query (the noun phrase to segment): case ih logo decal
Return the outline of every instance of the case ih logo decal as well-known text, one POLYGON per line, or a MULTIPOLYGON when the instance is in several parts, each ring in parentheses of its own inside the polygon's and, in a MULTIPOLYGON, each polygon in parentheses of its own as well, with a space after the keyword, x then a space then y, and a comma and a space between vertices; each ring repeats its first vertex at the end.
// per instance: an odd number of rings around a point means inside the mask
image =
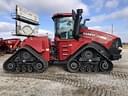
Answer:
POLYGON ((107 40, 111 40, 111 36, 108 35, 107 37, 97 34, 95 34, 91 32, 84 32, 83 35, 93 37, 102 39, 107 40))
POLYGON ((92 37, 96 36, 96 34, 89 32, 84 32, 83 35, 92 37))

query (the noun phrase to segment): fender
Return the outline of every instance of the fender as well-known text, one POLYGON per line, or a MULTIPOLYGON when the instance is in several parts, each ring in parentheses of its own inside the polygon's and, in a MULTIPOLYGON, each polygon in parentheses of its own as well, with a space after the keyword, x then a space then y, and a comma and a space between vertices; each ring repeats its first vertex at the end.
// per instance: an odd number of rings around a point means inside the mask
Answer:
POLYGON ((108 58, 110 58, 109 50, 102 45, 102 44, 95 42, 92 43, 87 46, 98 50, 98 52, 99 52, 108 58))
POLYGON ((38 52, 38 53, 42 55, 43 58, 44 56, 45 60, 50 61, 50 48, 49 50, 50 46, 49 45, 49 41, 47 36, 42 36, 44 37, 30 37, 26 39, 22 42, 21 48, 27 46, 31 47, 32 48, 38 52))

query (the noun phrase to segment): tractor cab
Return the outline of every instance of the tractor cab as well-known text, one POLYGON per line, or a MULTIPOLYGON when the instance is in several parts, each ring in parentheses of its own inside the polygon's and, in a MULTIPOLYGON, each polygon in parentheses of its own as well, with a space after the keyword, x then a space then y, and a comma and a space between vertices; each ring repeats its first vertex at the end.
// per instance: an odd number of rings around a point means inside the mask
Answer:
POLYGON ((59 37, 61 39, 69 39, 73 38, 72 32, 73 32, 74 21, 72 17, 72 14, 68 13, 64 13, 66 14, 57 14, 53 16, 53 19, 55 23, 55 36, 59 37))
POLYGON ((54 49, 57 49, 55 50, 57 51, 54 50, 54 57, 57 56, 56 58, 58 58, 60 60, 66 59, 68 57, 74 52, 74 49, 72 49, 76 47, 71 46, 75 44, 76 46, 78 42, 79 44, 78 40, 80 37, 80 23, 82 18, 82 14, 83 10, 81 9, 77 9, 77 11, 76 13, 73 9, 72 13, 61 13, 53 15, 52 19, 53 19, 55 26, 55 42, 54 42, 55 44, 54 49), (66 52, 63 52, 64 51, 66 52))
POLYGON ((64 13, 60 14, 62 13, 58 14, 55 14, 52 18, 55 24, 55 36, 59 37, 61 39, 78 39, 79 37, 80 27, 80 23, 82 18, 81 14, 82 15, 83 10, 82 9, 78 9, 76 14, 74 10, 73 9, 72 13, 64 13))

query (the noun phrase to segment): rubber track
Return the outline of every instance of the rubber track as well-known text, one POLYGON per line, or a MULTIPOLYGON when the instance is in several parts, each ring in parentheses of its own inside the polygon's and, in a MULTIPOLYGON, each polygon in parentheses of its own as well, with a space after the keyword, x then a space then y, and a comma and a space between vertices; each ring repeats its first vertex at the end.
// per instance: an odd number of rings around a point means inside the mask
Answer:
POLYGON ((95 46, 88 45, 86 46, 77 52, 76 54, 72 55, 72 57, 68 60, 66 61, 70 62, 71 61, 81 54, 84 50, 92 48, 90 49, 92 49, 97 52, 100 56, 106 60, 108 61, 106 62, 109 62, 112 66, 112 67, 109 72, 112 71, 113 67, 113 64, 110 59, 105 56, 99 52, 96 48, 93 47, 95 46))
MULTIPOLYGON (((17 55, 19 51, 26 50, 34 56, 44 64, 45 69, 44 69, 45 71, 48 67, 48 63, 35 51, 31 48, 29 47, 24 47, 22 48, 21 48, 14 53, 11 57, 7 59, 4 63, 6 63, 14 57, 16 56, 14 55, 17 55)), ((13 72, 11 73, 15 73, 17 72, 13 72)), ((3 63, 3 65, 4 65, 4 64, 3 63)), ((3 67, 3 69, 4 69, 4 68, 3 67)), ((5 71, 6 71, 6 70, 5 69, 5 71)))

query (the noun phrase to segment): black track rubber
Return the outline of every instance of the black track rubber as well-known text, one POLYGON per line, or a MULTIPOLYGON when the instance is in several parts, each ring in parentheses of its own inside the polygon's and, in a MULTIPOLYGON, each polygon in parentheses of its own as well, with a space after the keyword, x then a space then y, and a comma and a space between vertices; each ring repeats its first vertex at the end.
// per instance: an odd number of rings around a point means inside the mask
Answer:
MULTIPOLYGON (((66 61, 68 61, 67 65, 68 64, 74 60, 78 61, 80 65, 80 71, 83 72, 108 72, 112 71, 113 67, 113 65, 111 61, 110 61, 108 56, 104 54, 99 50, 101 46, 97 45, 92 43, 92 44, 87 45, 82 48, 81 49, 76 52, 78 53, 76 53, 70 57, 71 58, 66 61), (83 53, 90 54, 92 55, 91 50, 94 54, 94 56, 83 56, 86 55, 83 53), (106 65, 102 62, 104 61, 106 61, 109 67, 106 69, 105 69, 107 65, 106 65), (101 66, 103 63, 104 65, 105 66, 101 66), (80 59, 83 57, 84 57, 84 59, 80 59), (87 51, 87 52, 84 51, 88 50, 87 51)), ((66 68, 69 69, 70 69, 71 68, 66 68)), ((103 50, 102 47, 101 49, 103 50)), ((69 71, 71 70, 67 70, 69 71)))
MULTIPOLYGON (((7 72, 17 72, 15 73, 24 72, 44 72, 48 67, 48 62, 45 61, 41 56, 41 55, 36 52, 36 51, 29 47, 25 47, 21 48, 14 53, 9 59, 5 61, 3 65, 3 69, 7 72), (35 69, 34 69, 36 65, 39 61, 42 65, 44 67, 39 70, 35 69), (14 68, 11 69, 8 68, 9 63, 14 63, 12 64, 14 64, 14 68)), ((11 64, 10 64, 10 68, 11 68, 11 64)))

